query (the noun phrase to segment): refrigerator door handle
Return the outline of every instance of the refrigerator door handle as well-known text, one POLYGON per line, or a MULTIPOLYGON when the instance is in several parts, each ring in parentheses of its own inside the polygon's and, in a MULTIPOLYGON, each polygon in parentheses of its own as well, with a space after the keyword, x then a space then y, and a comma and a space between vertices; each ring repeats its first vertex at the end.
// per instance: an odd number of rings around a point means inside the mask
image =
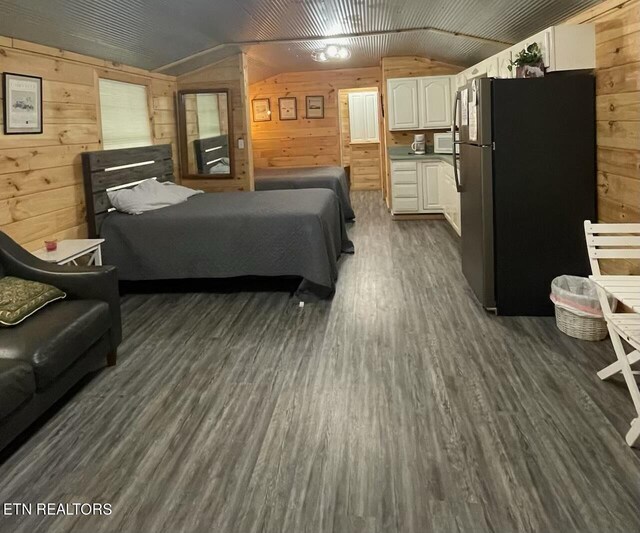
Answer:
POLYGON ((461 142, 456 140, 456 129, 458 118, 459 103, 461 100, 461 92, 457 90, 454 101, 453 118, 451 129, 452 135, 452 151, 454 174, 455 183, 457 192, 462 192, 462 186, 460 179, 457 162, 458 160, 457 145, 461 144, 461 142))

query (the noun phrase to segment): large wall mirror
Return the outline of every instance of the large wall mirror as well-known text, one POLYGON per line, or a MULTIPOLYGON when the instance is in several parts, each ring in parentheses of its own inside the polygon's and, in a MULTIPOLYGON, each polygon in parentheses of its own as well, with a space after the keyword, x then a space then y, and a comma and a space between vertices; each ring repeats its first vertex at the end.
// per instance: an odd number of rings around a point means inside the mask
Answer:
POLYGON ((183 177, 190 178, 228 179, 234 176, 232 120, 230 105, 230 95, 228 90, 200 89, 196 90, 182 90, 178 92, 178 105, 180 144, 180 157, 183 177))

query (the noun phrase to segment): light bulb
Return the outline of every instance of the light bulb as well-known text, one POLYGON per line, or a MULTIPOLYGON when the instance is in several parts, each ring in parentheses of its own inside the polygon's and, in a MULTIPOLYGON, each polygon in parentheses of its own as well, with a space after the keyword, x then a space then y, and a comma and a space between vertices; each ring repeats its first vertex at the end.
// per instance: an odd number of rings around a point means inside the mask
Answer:
POLYGON ((314 61, 321 62, 327 61, 328 58, 323 50, 316 50, 311 54, 314 61))
POLYGON ((339 52, 339 50, 337 46, 333 45, 329 45, 326 49, 326 55, 331 58, 334 58, 338 56, 339 52))
POLYGON ((343 47, 341 47, 338 52, 338 54, 341 59, 345 59, 349 58, 350 54, 349 50, 347 48, 343 47))

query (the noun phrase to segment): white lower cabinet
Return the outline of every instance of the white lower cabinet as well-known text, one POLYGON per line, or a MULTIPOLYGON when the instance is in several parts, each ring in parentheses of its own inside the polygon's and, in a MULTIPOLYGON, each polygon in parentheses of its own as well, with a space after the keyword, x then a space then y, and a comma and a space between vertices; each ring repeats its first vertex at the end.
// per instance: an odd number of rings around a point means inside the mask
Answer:
POLYGON ((457 190, 453 172, 453 168, 449 163, 441 162, 439 168, 439 179, 440 195, 442 206, 442 211, 445 217, 457 233, 461 235, 460 214, 460 196, 457 190))
POLYGON ((421 195, 421 207, 423 212, 429 212, 433 210, 441 211, 441 205, 439 195, 439 173, 440 163, 437 161, 420 162, 420 178, 421 184, 420 189, 421 195))
POLYGON ((460 234, 460 196, 456 189, 452 164, 438 160, 430 160, 404 161, 391 161, 392 203, 392 214, 417 214, 442 213, 458 234, 460 234))
POLYGON ((442 213, 456 232, 460 235, 460 196, 457 191, 451 164, 437 160, 421 160, 417 161, 391 161, 391 210, 393 214, 404 215, 413 213, 415 214, 442 213))
POLYGON ((439 178, 438 174, 439 164, 438 160, 430 161, 391 161, 392 203, 392 213, 418 213, 441 212, 441 208, 438 196, 439 178))
POLYGON ((391 161, 392 201, 392 209, 394 213, 414 213, 419 212, 418 191, 418 161, 391 161))

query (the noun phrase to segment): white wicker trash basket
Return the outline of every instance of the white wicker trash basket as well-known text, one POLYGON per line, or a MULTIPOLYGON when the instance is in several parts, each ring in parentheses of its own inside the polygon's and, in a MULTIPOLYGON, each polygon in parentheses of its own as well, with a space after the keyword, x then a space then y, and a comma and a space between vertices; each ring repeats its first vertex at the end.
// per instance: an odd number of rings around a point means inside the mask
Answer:
MULTIPOLYGON (((592 341, 599 341, 605 339, 608 333, 606 322, 604 319, 598 298, 596 286, 587 278, 564 275, 554 279, 551 286, 551 299, 555 306, 555 314, 557 327, 566 334, 577 339, 592 341)), ((615 303, 612 299, 612 307, 615 308, 615 303)))
POLYGON ((580 316, 562 307, 556 305, 555 309, 556 325, 562 332, 572 337, 583 340, 592 341, 599 341, 605 339, 608 333, 606 322, 603 318, 595 318, 580 316))

